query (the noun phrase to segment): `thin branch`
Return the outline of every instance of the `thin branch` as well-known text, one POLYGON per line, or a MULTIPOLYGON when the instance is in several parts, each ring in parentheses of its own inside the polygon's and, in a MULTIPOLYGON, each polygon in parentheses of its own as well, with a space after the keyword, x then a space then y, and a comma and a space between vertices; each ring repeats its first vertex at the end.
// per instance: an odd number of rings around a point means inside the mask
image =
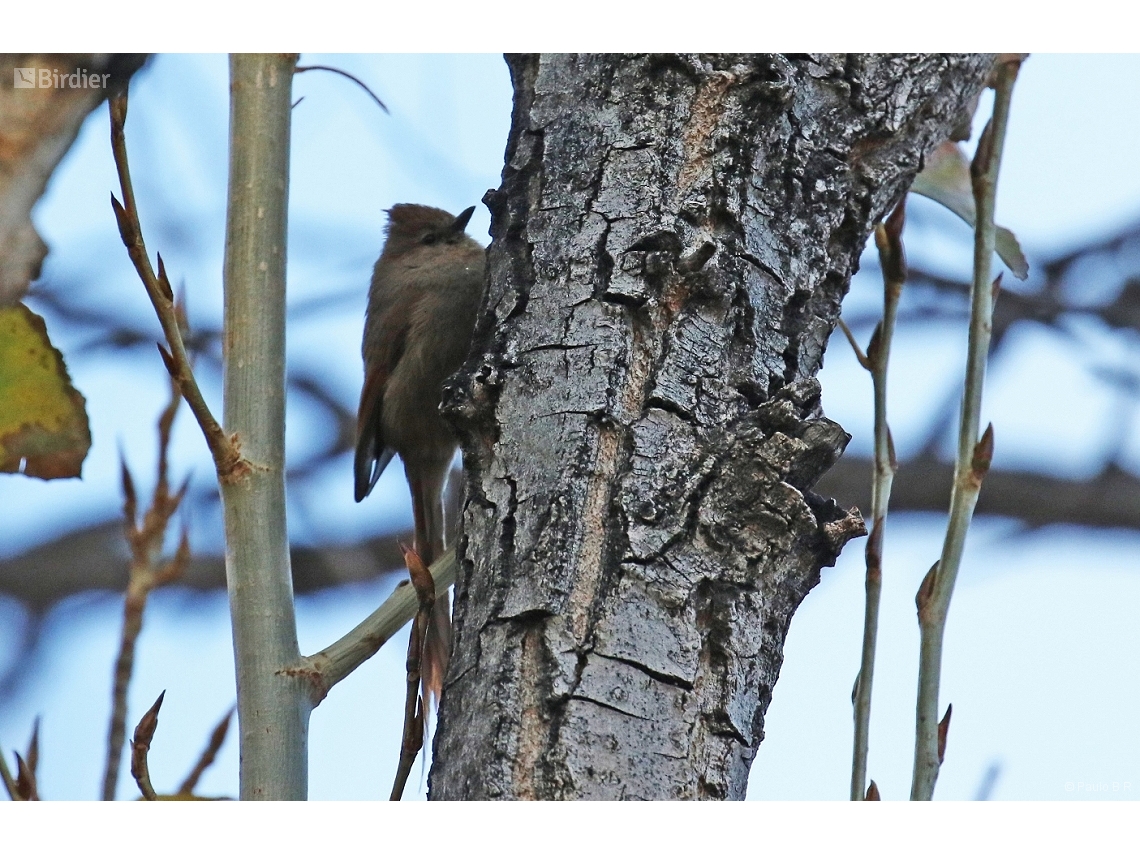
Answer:
POLYGON ((187 483, 172 496, 168 481, 168 452, 172 427, 181 399, 178 387, 172 378, 169 401, 158 418, 159 450, 157 468, 157 481, 152 501, 140 524, 137 518, 137 499, 132 477, 125 461, 121 460, 121 475, 124 498, 125 535, 131 554, 119 651, 115 662, 112 695, 112 713, 109 727, 102 792, 102 800, 114 800, 116 792, 126 728, 128 690, 133 671, 135 652, 149 593, 157 587, 179 579, 190 560, 188 534, 184 529, 175 558, 163 566, 158 563, 169 522, 179 507, 187 489, 187 483))
MULTIPOLYGON (((1028 530, 1054 525, 1079 525, 1097 529, 1118 528, 1133 530, 1140 528, 1140 478, 1111 463, 1093 478, 1078 481, 1035 472, 993 469, 986 476, 986 489, 979 498, 976 513, 1018 521, 1028 530)), ((953 465, 930 454, 923 454, 903 461, 894 481, 892 492, 892 507, 895 512, 945 512, 953 481, 953 465)), ((841 505, 866 507, 870 501, 868 485, 874 461, 863 458, 843 456, 821 480, 816 489, 823 495, 834 496, 841 505)))
POLYGON ((190 797, 198 783, 202 774, 213 764, 224 742, 233 716, 236 711, 236 707, 232 707, 214 729, 206 746, 194 767, 178 788, 177 795, 183 797, 190 797))
MULTIPOLYGON (((0 561, 0 593, 19 599, 35 617, 44 614, 56 603, 78 592, 92 590, 122 592, 122 518, 70 532, 15 556, 0 561), (85 572, 80 574, 75 567, 82 567, 85 572)), ((401 566, 397 540, 410 540, 413 531, 406 529, 344 545, 294 546, 290 550, 295 592, 301 594, 383 578, 401 566)), ((188 565, 180 585, 197 590, 216 590, 225 588, 224 555, 195 555, 188 565)))
MULTIPOLYGON (((405 584, 397 587, 381 606, 343 637, 316 654, 304 657, 295 665, 285 669, 280 673, 301 679, 308 683, 312 702, 315 707, 327 694, 329 690, 372 656, 416 614, 419 608, 419 601, 413 586, 405 584)), ((447 550, 430 568, 436 590, 445 590, 455 582, 457 569, 454 548, 447 550)))
POLYGON ((111 120, 111 144, 123 198, 122 204, 112 195, 111 199, 122 240, 155 310, 169 347, 169 353, 159 345, 159 350, 168 371, 178 386, 200 426, 215 462, 219 478, 224 482, 236 477, 244 463, 236 445, 224 432, 207 405, 194 376, 183 337, 179 314, 161 256, 158 256, 158 273, 152 268, 144 241, 130 174, 124 130, 127 112, 127 96, 125 88, 122 94, 110 98, 108 102, 111 120))
POLYGON ((982 392, 991 337, 993 308, 998 284, 990 279, 994 242, 994 213, 996 192, 1012 94, 1021 59, 1015 57, 997 64, 993 115, 982 134, 971 168, 977 213, 968 354, 951 507, 941 558, 926 576, 916 598, 921 636, 918 697, 916 707, 916 733, 911 800, 931 800, 941 765, 938 710, 943 636, 950 602, 966 538, 984 476, 988 472, 993 451, 992 424, 979 439, 982 392))
MULTIPOLYGON (((349 73, 341 69, 334 67, 322 65, 310 65, 308 66, 297 66, 294 72, 298 74, 314 70, 321 70, 331 72, 342 76, 352 81, 362 88, 383 111, 386 114, 390 114, 388 109, 379 97, 364 83, 360 79, 349 73)), ((291 106, 295 107, 303 98, 303 97, 291 106)))
POLYGON ((882 558, 886 519, 893 480, 897 465, 887 417, 887 380, 891 345, 896 324, 898 304, 907 275, 905 252, 901 237, 905 221, 905 196, 886 222, 876 227, 876 240, 884 282, 884 316, 876 327, 863 362, 872 375, 874 403, 874 463, 872 475, 871 530, 865 549, 866 572, 865 583, 866 597, 861 662, 853 697, 854 739, 850 798, 857 801, 866 799, 866 782, 871 704, 882 582, 882 558))
POLYGON ((996 762, 992 762, 986 769, 975 793, 974 798, 975 801, 987 801, 991 798, 1002 768, 1000 763, 996 762))
POLYGON ((838 324, 840 328, 845 335, 860 365, 866 370, 871 371, 871 365, 866 354, 859 345, 851 329, 841 316, 838 320, 838 324))
POLYGON ((4 758, 2 746, 0 748, 0 781, 2 781, 10 800, 14 801, 18 800, 17 793, 16 782, 4 758))

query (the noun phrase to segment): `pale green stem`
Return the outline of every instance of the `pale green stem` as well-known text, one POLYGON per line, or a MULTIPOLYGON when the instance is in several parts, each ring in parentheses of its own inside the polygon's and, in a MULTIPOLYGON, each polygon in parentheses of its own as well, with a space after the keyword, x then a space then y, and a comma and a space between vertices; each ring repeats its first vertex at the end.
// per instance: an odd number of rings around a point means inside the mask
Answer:
POLYGON ((311 703, 304 685, 279 673, 299 658, 287 533, 284 461, 285 390, 285 289, 292 74, 296 59, 293 55, 232 55, 231 60, 230 162, 224 275, 225 307, 224 426, 239 447, 243 463, 221 480, 226 536, 226 568, 234 639, 240 736, 240 798, 278 801, 307 797, 307 729, 311 703))
POLYGON ((991 335, 994 293, 991 271, 995 232, 994 217, 996 192, 1013 88, 1020 61, 1002 62, 998 69, 993 115, 989 128, 989 159, 981 163, 982 172, 974 177, 976 210, 974 266, 967 364, 957 455, 947 531, 928 601, 918 607, 921 637, 918 694, 916 709, 916 735, 911 800, 932 799, 940 764, 938 753, 939 691, 943 635, 950 602, 968 530, 981 486, 981 476, 973 464, 979 440, 982 394, 991 335))
MULTIPOLYGON (((868 355, 873 384, 874 402, 874 465, 872 475, 872 500, 871 504, 872 536, 867 545, 866 596, 861 662, 853 699, 855 727, 850 798, 857 801, 865 799, 869 740, 869 729, 882 581, 881 569, 883 535, 895 469, 887 417, 887 378, 890 352, 897 315, 898 303, 903 282, 890 274, 899 266, 888 262, 886 245, 880 245, 884 279, 884 315, 878 331, 877 344, 868 355)), ((887 241, 886 229, 880 224, 878 240, 887 241)), ((897 240, 893 251, 902 254, 901 240, 897 240)))
MULTIPOLYGON (((381 646, 415 616, 419 606, 418 598, 412 585, 404 584, 397 587, 381 606, 343 637, 316 654, 302 658, 298 663, 286 669, 284 673, 304 680, 310 687, 314 706, 320 702, 331 688, 379 650, 381 646)), ((430 569, 438 591, 444 591, 455 582, 457 568, 454 547, 437 560, 430 569)))

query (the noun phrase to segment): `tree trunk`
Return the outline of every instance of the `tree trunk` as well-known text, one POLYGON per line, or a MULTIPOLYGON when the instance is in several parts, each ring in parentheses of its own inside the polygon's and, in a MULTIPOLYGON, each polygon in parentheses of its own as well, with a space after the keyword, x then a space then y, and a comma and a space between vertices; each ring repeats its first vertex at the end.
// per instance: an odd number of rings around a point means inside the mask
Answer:
POLYGON ((488 293, 472 359, 447 402, 462 437, 468 479, 455 610, 455 649, 441 707, 431 782, 432 798, 743 798, 792 613, 848 540, 864 532, 861 518, 810 490, 841 453, 849 437, 821 413, 817 379, 826 342, 871 227, 900 199, 929 151, 968 117, 992 60, 986 56, 554 56, 510 58, 516 102, 501 189, 486 197, 493 216, 488 293))

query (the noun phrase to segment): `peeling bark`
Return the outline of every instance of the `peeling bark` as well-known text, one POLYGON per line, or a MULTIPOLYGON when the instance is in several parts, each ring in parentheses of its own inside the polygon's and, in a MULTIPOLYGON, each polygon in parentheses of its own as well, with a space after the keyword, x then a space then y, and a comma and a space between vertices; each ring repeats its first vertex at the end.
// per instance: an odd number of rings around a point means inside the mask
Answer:
POLYGON ((815 482, 840 455, 849 437, 821 413, 816 372, 870 227, 902 196, 928 151, 950 135, 981 88, 990 60, 983 56, 558 56, 510 58, 516 101, 501 190, 487 194, 493 217, 488 292, 472 358, 446 404, 462 438, 468 477, 455 611, 456 644, 442 702, 430 784, 432 798, 742 798, 782 659, 783 642, 794 610, 847 540, 863 533, 862 519, 812 492, 815 482))

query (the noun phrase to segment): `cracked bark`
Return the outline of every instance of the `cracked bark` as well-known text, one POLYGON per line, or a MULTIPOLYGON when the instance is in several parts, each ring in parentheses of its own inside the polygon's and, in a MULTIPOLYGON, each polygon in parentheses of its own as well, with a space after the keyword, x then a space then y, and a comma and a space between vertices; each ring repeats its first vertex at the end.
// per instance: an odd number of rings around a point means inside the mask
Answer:
POLYGON ((488 292, 472 358, 453 384, 446 405, 462 437, 468 477, 455 611, 455 649, 442 702, 429 790, 433 798, 742 798, 782 659, 783 642, 794 610, 847 540, 863 531, 860 517, 811 492, 817 480, 843 451, 848 435, 821 413, 816 372, 870 227, 902 196, 928 151, 949 135, 977 96, 991 59, 980 56, 557 56, 509 58, 516 95, 502 187, 486 197, 493 216, 488 292))

